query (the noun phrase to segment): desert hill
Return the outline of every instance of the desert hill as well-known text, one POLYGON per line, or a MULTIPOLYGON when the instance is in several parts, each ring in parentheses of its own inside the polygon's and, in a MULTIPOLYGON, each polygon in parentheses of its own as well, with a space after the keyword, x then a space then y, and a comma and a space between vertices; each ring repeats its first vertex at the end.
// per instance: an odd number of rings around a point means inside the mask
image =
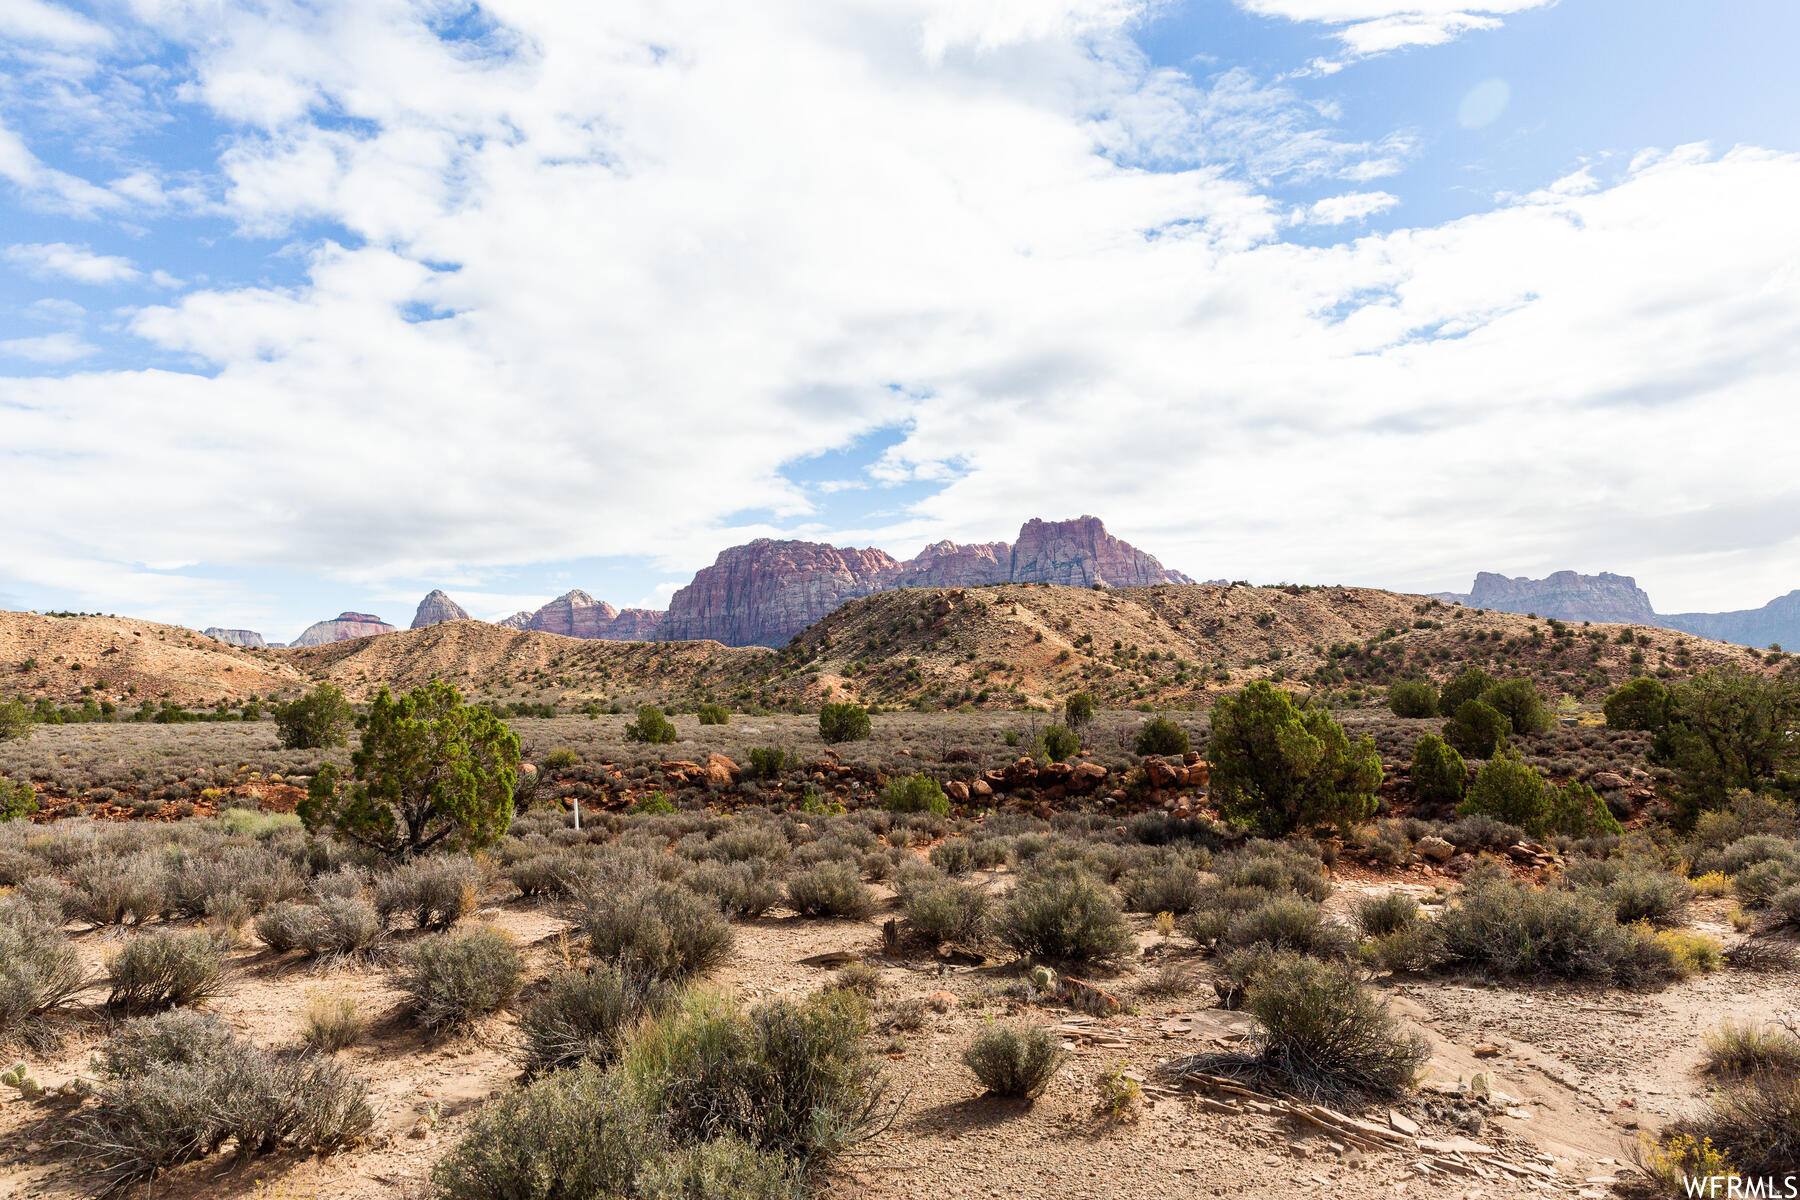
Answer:
POLYGON ((167 699, 183 705, 270 696, 304 687, 309 679, 297 666, 270 656, 278 652, 237 647, 185 628, 120 617, 63 617, 0 611, 0 695, 44 696, 59 703, 79 702, 88 696, 122 705, 167 699))
POLYGON ((1045 702, 1084 689, 1104 705, 1202 702, 1206 693, 1264 677, 1311 689, 1377 686, 1410 674, 1445 680, 1470 664, 1496 672, 1531 674, 1550 693, 1596 698, 1638 669, 1684 675, 1728 662, 1762 668, 1759 653, 1656 628, 1612 625, 1578 626, 1447 605, 1432 598, 1359 588, 1295 588, 1201 585, 1161 585, 1107 590, 1029 586, 889 592, 852 601, 806 631, 783 656, 784 678, 809 672, 870 703, 1045 702))

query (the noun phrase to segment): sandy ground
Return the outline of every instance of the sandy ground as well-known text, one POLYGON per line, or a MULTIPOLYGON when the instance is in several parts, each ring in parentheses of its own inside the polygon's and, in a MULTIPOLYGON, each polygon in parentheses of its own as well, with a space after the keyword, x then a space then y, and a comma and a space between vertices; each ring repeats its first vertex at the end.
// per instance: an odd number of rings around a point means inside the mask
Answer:
MULTIPOLYGON (((804 921, 784 912, 737 924, 736 953, 715 980, 747 996, 804 994, 827 982, 833 971, 800 961, 832 950, 859 954, 882 969, 877 1021, 901 999, 949 992, 957 1001, 913 1031, 874 1034, 900 1105, 890 1128, 841 1162, 825 1194, 879 1200, 904 1197, 1301 1197, 1603 1195, 1628 1168, 1640 1136, 1690 1105, 1703 1089, 1693 1073, 1702 1033, 1726 1018, 1794 1017, 1800 1005, 1793 975, 1722 972, 1650 994, 1564 987, 1500 988, 1475 980, 1407 980, 1377 986, 1433 1042, 1429 1084, 1399 1109, 1429 1137, 1468 1137, 1533 1169, 1448 1175, 1430 1170, 1412 1150, 1364 1155, 1275 1113, 1219 1111, 1196 1094, 1157 1089, 1154 1068, 1170 1059, 1231 1043, 1243 1019, 1217 1009, 1205 964, 1141 924, 1146 966, 1097 981, 1125 1002, 1125 1013, 1092 1021, 1044 1098, 1030 1104, 986 1098, 958 1058, 975 1031, 988 1019, 1065 1022, 1068 1010, 1008 1001, 998 994, 1018 977, 999 965, 953 966, 928 957, 882 959, 880 929, 891 902, 866 921, 804 921), (1117 1065, 1153 1084, 1135 1121, 1096 1116, 1097 1081, 1117 1065), (1500 1100, 1479 1124, 1437 1092, 1483 1071, 1500 1100), (1173 995, 1146 995, 1157 961, 1187 961, 1190 983, 1173 995)), ((239 1164, 220 1158, 189 1165, 157 1180, 148 1194, 175 1200, 228 1197, 352 1200, 425 1197, 430 1167, 454 1142, 484 1099, 517 1084, 511 1015, 497 1015, 471 1034, 433 1042, 408 1023, 388 966, 351 964, 321 971, 247 947, 235 954, 228 988, 211 1007, 261 1046, 297 1044, 303 1003, 312 990, 354 995, 372 1023, 366 1039, 343 1054, 369 1080, 380 1117, 369 1143, 329 1158, 279 1154, 239 1164)), ((0 1103, 0 1196, 63 1198, 92 1194, 79 1166, 56 1149, 56 1130, 66 1110, 9 1094, 0 1103)), ((533 978, 543 978, 563 951, 561 920, 522 901, 490 904, 477 915, 529 946, 533 978)), ((31 1059, 32 1075, 51 1088, 83 1072, 106 1031, 97 986, 81 998, 94 1007, 55 1052, 31 1059)), ((97 974, 119 932, 81 934, 80 943, 97 974)), ((1341 883, 1335 907, 1382 884, 1341 883)), ((1717 907, 1699 909, 1702 928, 1723 929, 1717 907)))

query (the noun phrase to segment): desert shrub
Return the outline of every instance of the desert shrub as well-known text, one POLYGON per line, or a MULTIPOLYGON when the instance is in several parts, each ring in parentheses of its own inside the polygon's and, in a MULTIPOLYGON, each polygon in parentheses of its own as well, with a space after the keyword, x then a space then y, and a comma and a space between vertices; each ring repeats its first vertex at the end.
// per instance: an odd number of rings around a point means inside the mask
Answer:
POLYGON ((1546 828, 1550 814, 1550 788, 1537 769, 1526 762, 1516 749, 1504 747, 1487 760, 1478 771, 1474 782, 1456 811, 1462 816, 1487 816, 1538 834, 1546 828))
POLYGON ((699 894, 714 899, 723 913, 752 918, 760 917, 782 899, 783 891, 768 860, 756 859, 742 862, 712 862, 697 867, 682 876, 682 885, 699 894))
POLYGON ((1720 1089, 1708 1098, 1705 1109, 1695 1118, 1675 1123, 1667 1132, 1713 1150, 1723 1162, 1695 1173, 1703 1176, 1724 1174, 1717 1166, 1728 1166, 1732 1173, 1745 1180, 1779 1180, 1792 1174, 1800 1160, 1800 1077, 1772 1073, 1720 1089))
POLYGON ((1590 785, 1570 779, 1560 787, 1550 788, 1547 798, 1549 804, 1542 830, 1579 838, 1618 837, 1624 829, 1599 795, 1590 785))
POLYGON ((390 856, 414 856, 440 845, 476 851, 492 844, 506 833, 513 815, 519 763, 519 739, 505 723, 486 707, 464 704, 460 693, 447 683, 432 680, 396 700, 383 686, 364 721, 359 746, 352 754, 351 781, 343 787, 336 767, 326 762, 314 776, 297 810, 308 832, 328 829, 366 848, 390 856))
POLYGON ((1060 724, 1051 724, 1045 728, 1039 738, 1039 743, 1046 757, 1053 762, 1065 762, 1077 755, 1081 749, 1080 738, 1067 726, 1060 724))
POLYGON ((709 840, 700 851, 698 857, 728 862, 762 860, 771 863, 779 862, 788 857, 791 843, 779 828, 764 824, 730 829, 709 840))
POLYGON ((1349 966, 1282 956, 1254 974, 1247 983, 1245 1005, 1258 1022, 1257 1061, 1261 1072, 1281 1080, 1288 1088, 1315 1100, 1378 1100, 1394 1098, 1408 1090, 1430 1053, 1423 1038, 1403 1031, 1382 1002, 1363 986, 1349 966))
POLYGON ((199 1004, 217 993, 224 981, 225 967, 220 943, 210 932, 161 930, 132 937, 108 960, 110 991, 108 1005, 115 1008, 158 1009, 199 1004))
POLYGON ((273 708, 279 741, 289 750, 315 750, 344 745, 355 718, 354 710, 342 690, 329 683, 321 683, 305 696, 273 708))
POLYGON ((674 815, 678 810, 666 794, 659 790, 655 790, 641 797, 632 804, 629 811, 639 815, 674 815))
POLYGON ((1603 709, 1608 727, 1616 729, 1657 732, 1661 730, 1666 722, 1669 697, 1667 688, 1656 678, 1646 675, 1629 680, 1609 695, 1603 703, 1603 709))
POLYGON ((697 710, 698 724, 703 725, 721 726, 729 723, 730 715, 729 710, 719 704, 707 703, 699 706, 697 710))
POLYGON ((0 1047, 35 1046, 46 1040, 46 1017, 72 1000, 86 985, 86 976, 74 945, 60 927, 60 921, 18 905, 0 913, 0 1047))
POLYGON ((952 942, 968 946, 977 945, 987 937, 992 917, 992 907, 989 897, 976 886, 941 879, 906 891, 901 896, 905 917, 914 934, 924 940, 936 944, 952 942))
POLYGON ((1733 877, 1733 890, 1743 907, 1754 909, 1768 909, 1777 895, 1800 882, 1800 864, 1784 859, 1767 859, 1746 868, 1733 877))
POLYGON ((117 1190, 179 1164, 207 1156, 233 1141, 239 1157, 250 1157, 283 1147, 314 1153, 328 1152, 359 1140, 373 1126, 374 1114, 367 1100, 367 1084, 336 1063, 310 1056, 276 1056, 249 1044, 213 1017, 177 1011, 124 1024, 109 1045, 101 1053, 107 1070, 98 1087, 97 1104, 74 1117, 61 1148, 96 1176, 103 1193, 117 1190))
POLYGON ((1120 894, 1126 911, 1151 913, 1170 912, 1178 915, 1188 913, 1200 903, 1207 890, 1199 874, 1199 864, 1187 854, 1176 852, 1163 855, 1154 862, 1126 874, 1121 881, 1120 894))
POLYGON ((586 862, 580 855, 567 851, 548 851, 529 855, 512 863, 505 871, 508 881, 526 898, 541 896, 566 897, 578 889, 586 872, 586 862))
POLYGON ((96 926, 143 922, 162 913, 166 905, 169 874, 164 863, 150 852, 117 856, 100 854, 74 864, 69 871, 70 892, 65 905, 70 916, 96 926))
POLYGON ((1281 896, 1267 901, 1255 908, 1237 915, 1228 922, 1220 942, 1224 949, 1241 949, 1260 944, 1321 958, 1344 958, 1350 954, 1354 944, 1348 931, 1326 919, 1320 905, 1297 896, 1281 896))
POLYGON ((1371 968, 1393 972, 1418 972, 1428 970, 1440 963, 1443 957, 1441 931, 1437 922, 1420 919, 1365 939, 1357 948, 1357 958, 1371 968))
POLYGON ((0 777, 0 823, 26 818, 38 811, 35 791, 31 784, 0 777))
POLYGON ((1509 720, 1495 708, 1478 699, 1465 700, 1455 709, 1443 729, 1443 739, 1461 753, 1476 758, 1489 758, 1512 732, 1509 720))
POLYGON ((1330 892, 1330 881, 1324 874, 1321 860, 1297 843, 1259 840, 1250 842, 1243 848, 1218 857, 1212 864, 1213 872, 1225 886, 1236 888, 1258 888, 1277 893, 1290 892, 1317 901, 1323 901, 1330 892))
POLYGON ((591 893, 584 897, 572 917, 587 939, 590 954, 598 961, 616 964, 623 970, 676 981, 709 971, 723 962, 733 941, 732 930, 714 903, 684 887, 671 884, 659 884, 638 891, 591 893))
POLYGON ((1425 680, 1401 680, 1389 687, 1387 699, 1390 711, 1397 716, 1405 718, 1429 718, 1438 714, 1438 696, 1436 688, 1425 680))
POLYGON ((1444 836, 1459 848, 1471 851, 1487 848, 1501 848, 1517 844, 1527 837, 1523 829, 1492 817, 1478 814, 1457 820, 1444 831, 1444 836))
POLYGON ((883 1127, 884 1088, 878 1069, 862 1046, 869 1027, 867 1000, 843 989, 829 989, 801 1001, 769 1000, 746 1011, 716 996, 698 995, 646 1023, 626 1051, 622 1066, 650 1111, 664 1113, 670 1133, 682 1143, 726 1134, 739 1137, 760 1151, 777 1153, 806 1170, 883 1127))
POLYGON ((819 729, 822 740, 829 744, 866 740, 871 736, 872 729, 867 711, 863 706, 848 702, 828 702, 821 705, 819 717, 819 729))
POLYGON ((481 865, 462 855, 438 855, 407 862, 377 882, 373 902, 383 921, 391 921, 401 913, 409 917, 418 929, 447 930, 476 907, 485 879, 481 865))
POLYGON ((1187 732, 1171 719, 1161 716, 1154 716, 1147 721, 1137 735, 1134 744, 1134 750, 1140 756, 1185 754, 1192 748, 1187 732))
POLYGON ((1644 921, 1663 929, 1683 924, 1693 893, 1693 886, 1685 879, 1642 860, 1610 860, 1613 868, 1604 879, 1586 880, 1580 868, 1583 864, 1573 864, 1564 877, 1575 886, 1590 886, 1613 907, 1616 919, 1623 924, 1644 921))
POLYGON ((34 720, 32 710, 18 698, 0 701, 0 743, 17 740, 22 741, 30 737, 34 720))
POLYGON ((644 705, 639 708, 637 718, 625 726, 624 735, 627 741, 651 744, 671 744, 677 740, 677 731, 660 708, 654 705, 644 705))
POLYGON ((1705 1036, 1701 1070, 1708 1074, 1727 1079, 1776 1074, 1800 1077, 1800 1038, 1788 1030, 1750 1025, 1728 1021, 1705 1036))
POLYGON ((758 778, 777 779, 785 770, 800 766, 800 756, 791 750, 781 747, 753 747, 748 753, 750 773, 758 778))
POLYGON ((366 1020, 359 1012, 356 997, 315 993, 309 997, 302 1015, 302 1039, 309 1048, 321 1053, 332 1053, 350 1046, 360 1040, 367 1026, 366 1020))
POLYGON ((1466 701, 1478 699, 1496 683, 1495 679, 1479 667, 1469 667, 1443 686, 1439 696, 1439 712, 1453 715, 1466 701))
POLYGON ((858 919, 866 917, 873 911, 874 901, 857 867, 845 862, 827 862, 795 874, 787 882, 788 903, 802 916, 811 917, 825 916, 858 919))
POLYGON ((1800 928, 1800 883, 1789 885, 1774 893, 1769 901, 1769 914, 1774 927, 1800 928))
POLYGON ((1481 701, 1507 717, 1512 733, 1526 733, 1541 732, 1552 728, 1554 721, 1535 685, 1529 678, 1516 677, 1500 680, 1482 694, 1481 701))
POLYGON ((1675 978, 1686 978, 1694 975, 1714 972, 1722 966, 1724 961, 1724 947, 1718 939, 1696 931, 1684 929, 1663 929, 1656 932, 1652 939, 1654 946, 1668 956, 1675 978))
POLYGON ((305 880, 293 863, 253 847, 232 847, 214 856, 184 855, 174 865, 167 878, 165 905, 179 915, 194 917, 207 915, 210 902, 226 894, 236 894, 254 911, 259 911, 269 903, 299 895, 305 890, 305 880))
POLYGON ((990 1093, 1001 1097, 1034 1099, 1043 1093, 1066 1058, 1058 1037, 1043 1026, 990 1024, 978 1034, 962 1055, 963 1064, 990 1093))
POLYGON ((667 1003, 673 994, 672 985, 663 979, 603 963, 590 966, 586 971, 563 970, 552 977, 545 992, 526 1006, 520 1016, 521 1064, 528 1075, 568 1068, 586 1060, 607 1064, 617 1056, 625 1033, 643 1016, 667 1003))
POLYGON ((360 897, 325 896, 312 911, 313 918, 304 929, 299 948, 313 956, 344 956, 364 954, 375 949, 383 939, 386 930, 374 906, 360 897))
POLYGON ((1090 695, 1084 692, 1076 692, 1065 698, 1063 705, 1063 724, 1076 733, 1092 722, 1097 711, 1096 703, 1090 695))
POLYGON ((1468 784, 1467 766, 1461 754, 1438 736, 1429 734, 1420 738, 1415 745, 1410 771, 1410 779, 1416 794, 1421 801, 1435 805, 1454 805, 1462 799, 1468 784))
POLYGON ((930 812, 947 817, 952 806, 940 784, 928 775, 918 774, 889 782, 882 791, 882 807, 887 811, 905 813, 930 812))
POLYGON ((932 847, 928 856, 931 865, 949 876, 965 876, 975 868, 975 857, 968 838, 954 836, 932 847))
POLYGON ((433 1031, 465 1025, 512 1002, 523 984, 524 962, 517 947, 506 935, 493 929, 482 928, 465 931, 434 934, 416 945, 398 983, 408 996, 416 1021, 433 1031))
POLYGON ((998 934, 1002 941, 1017 953, 1042 960, 1067 963, 1111 962, 1129 956, 1136 947, 1130 930, 1106 886, 1082 870, 1065 868, 1031 874, 1021 881, 1005 902, 998 920, 998 934))
POLYGON ((544 768, 551 770, 567 770, 574 767, 580 762, 580 758, 576 751, 569 747, 556 747, 544 754, 541 761, 544 768))
POLYGON ((1480 871, 1467 876, 1461 897, 1437 922, 1442 934, 1445 961, 1505 977, 1588 979, 1631 986, 1665 981, 1673 975, 1675 963, 1668 949, 1656 944, 1647 928, 1619 925, 1610 904, 1590 892, 1538 888, 1506 879, 1496 872, 1480 871))
POLYGON ((1375 791, 1382 779, 1380 759, 1372 740, 1365 738, 1353 745, 1338 722, 1322 707, 1296 706, 1289 694, 1260 679, 1213 704, 1210 746, 1212 793, 1228 815, 1278 835, 1312 824, 1351 825, 1372 815, 1376 808, 1375 791))
POLYGON ((492 1101, 479 1112, 461 1141, 434 1169, 432 1179, 436 1200, 737 1200, 799 1200, 804 1193, 795 1171, 781 1156, 751 1147, 730 1135, 684 1145, 674 1143, 626 1078, 591 1065, 545 1077, 492 1101))
POLYGON ((1422 912, 1417 900, 1403 892, 1391 891, 1378 896, 1367 896, 1357 902, 1353 909, 1353 921, 1358 932, 1365 937, 1380 937, 1410 928, 1422 919, 1422 912))
POLYGON ((307 905, 285 901, 272 904, 255 918, 254 931, 258 939, 272 952, 281 953, 300 948, 310 941, 319 922, 317 910, 307 905))

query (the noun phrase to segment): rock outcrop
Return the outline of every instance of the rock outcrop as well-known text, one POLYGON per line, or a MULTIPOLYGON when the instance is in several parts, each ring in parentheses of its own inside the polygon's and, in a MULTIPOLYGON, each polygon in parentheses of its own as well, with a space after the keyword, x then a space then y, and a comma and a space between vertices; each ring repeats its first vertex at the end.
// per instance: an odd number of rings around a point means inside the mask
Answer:
POLYGON ((1155 557, 1109 534, 1100 519, 1085 515, 1072 521, 1048 522, 1033 518, 1024 524, 1013 546, 1009 577, 1012 582, 1089 586, 1097 583, 1113 587, 1146 586, 1163 583, 1187 584, 1195 581, 1177 571, 1166 570, 1155 557))
POLYGON ((881 550, 842 548, 812 542, 760 539, 722 551, 713 565, 698 572, 691 583, 673 594, 661 637, 670 640, 716 640, 728 645, 783 646, 791 637, 845 602, 889 587, 902 565, 881 550))
POLYGON ((289 645, 296 647, 312 646, 387 633, 396 632, 396 627, 381 621, 378 617, 369 614, 346 611, 334 619, 318 622, 310 626, 289 645))
POLYGON ((241 647, 265 647, 267 644, 261 634, 250 630, 210 627, 202 631, 205 636, 226 644, 241 647))
POLYGON ((1488 572, 1478 573, 1467 602, 1469 606, 1516 613, 1531 613, 1568 621, 1650 624, 1661 624, 1646 593, 1636 585, 1634 578, 1603 572, 1596 575, 1584 575, 1571 571, 1558 571, 1541 580, 1507 577, 1488 572))
POLYGON ((526 611, 520 611, 496 623, 503 627, 518 630, 526 630, 531 628, 533 613, 526 611))
POLYGON ((1710 613, 1684 613, 1659 616, 1656 623, 1706 638, 1757 647, 1779 645, 1791 649, 1800 649, 1800 588, 1757 609, 1710 613))
POLYGON ((570 637, 611 640, 657 640, 663 614, 653 610, 641 609, 620 610, 605 602, 597 601, 580 589, 575 589, 546 604, 528 619, 526 628, 570 637))
POLYGON ((411 629, 420 629, 447 621, 471 619, 470 614, 441 590, 432 590, 420 603, 411 625, 411 629))
POLYGON ((897 588, 920 587, 980 587, 1008 581, 1011 573, 1012 545, 1006 542, 960 544, 946 540, 929 545, 912 559, 903 564, 890 585, 897 588))

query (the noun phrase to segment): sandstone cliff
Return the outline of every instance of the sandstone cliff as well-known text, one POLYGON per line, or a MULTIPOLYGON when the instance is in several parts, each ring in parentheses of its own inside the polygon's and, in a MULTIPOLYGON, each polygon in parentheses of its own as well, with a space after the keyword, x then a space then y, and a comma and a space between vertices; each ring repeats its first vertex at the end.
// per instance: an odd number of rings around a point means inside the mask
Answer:
POLYGON ((1009 578, 1014 582, 1090 586, 1096 583, 1112 587, 1130 587, 1169 583, 1190 584, 1194 581, 1178 571, 1166 570, 1155 557, 1109 534, 1100 519, 1085 514, 1073 521, 1047 522, 1035 518, 1024 523, 1013 546, 1009 578))
POLYGON ((608 603, 597 601, 580 589, 575 589, 551 601, 529 617, 525 628, 569 637, 627 641, 656 640, 663 613, 645 609, 618 609, 608 603))
POLYGON ((202 632, 205 636, 228 645, 243 647, 265 647, 267 643, 261 634, 250 630, 209 627, 202 632))
POLYGON ((441 590, 433 590, 420 603, 411 625, 411 629, 420 629, 447 621, 471 619, 470 614, 441 590))
POLYGON ((945 540, 930 545, 904 564, 890 585, 899 588, 930 587, 982 587, 1010 580, 1012 545, 1006 542, 960 544, 945 540))
POLYGON ((713 565, 698 572, 690 584, 674 593, 661 636, 669 640, 713 639, 732 646, 755 645, 778 646, 846 601, 890 587, 901 565, 882 550, 839 548, 817 543, 760 539, 721 552, 713 565))
POLYGON ((340 641, 394 632, 397 627, 383 622, 375 615, 346 611, 334 619, 318 622, 310 626, 289 645, 296 647, 314 646, 340 641))
POLYGON ((1658 616, 1656 623, 1714 640, 1756 647, 1766 647, 1777 644, 1789 649, 1800 649, 1800 588, 1757 608, 1716 613, 1684 613, 1658 616))
POLYGON ((532 612, 520 611, 496 623, 503 627, 518 630, 525 630, 531 628, 531 623, 533 616, 532 612))
POLYGON ((1585 576, 1572 571, 1558 571, 1541 580, 1505 577, 1491 572, 1478 573, 1468 600, 1469 606, 1516 613, 1531 613, 1563 620, 1661 625, 1646 593, 1638 588, 1633 578, 1605 572, 1585 576))

